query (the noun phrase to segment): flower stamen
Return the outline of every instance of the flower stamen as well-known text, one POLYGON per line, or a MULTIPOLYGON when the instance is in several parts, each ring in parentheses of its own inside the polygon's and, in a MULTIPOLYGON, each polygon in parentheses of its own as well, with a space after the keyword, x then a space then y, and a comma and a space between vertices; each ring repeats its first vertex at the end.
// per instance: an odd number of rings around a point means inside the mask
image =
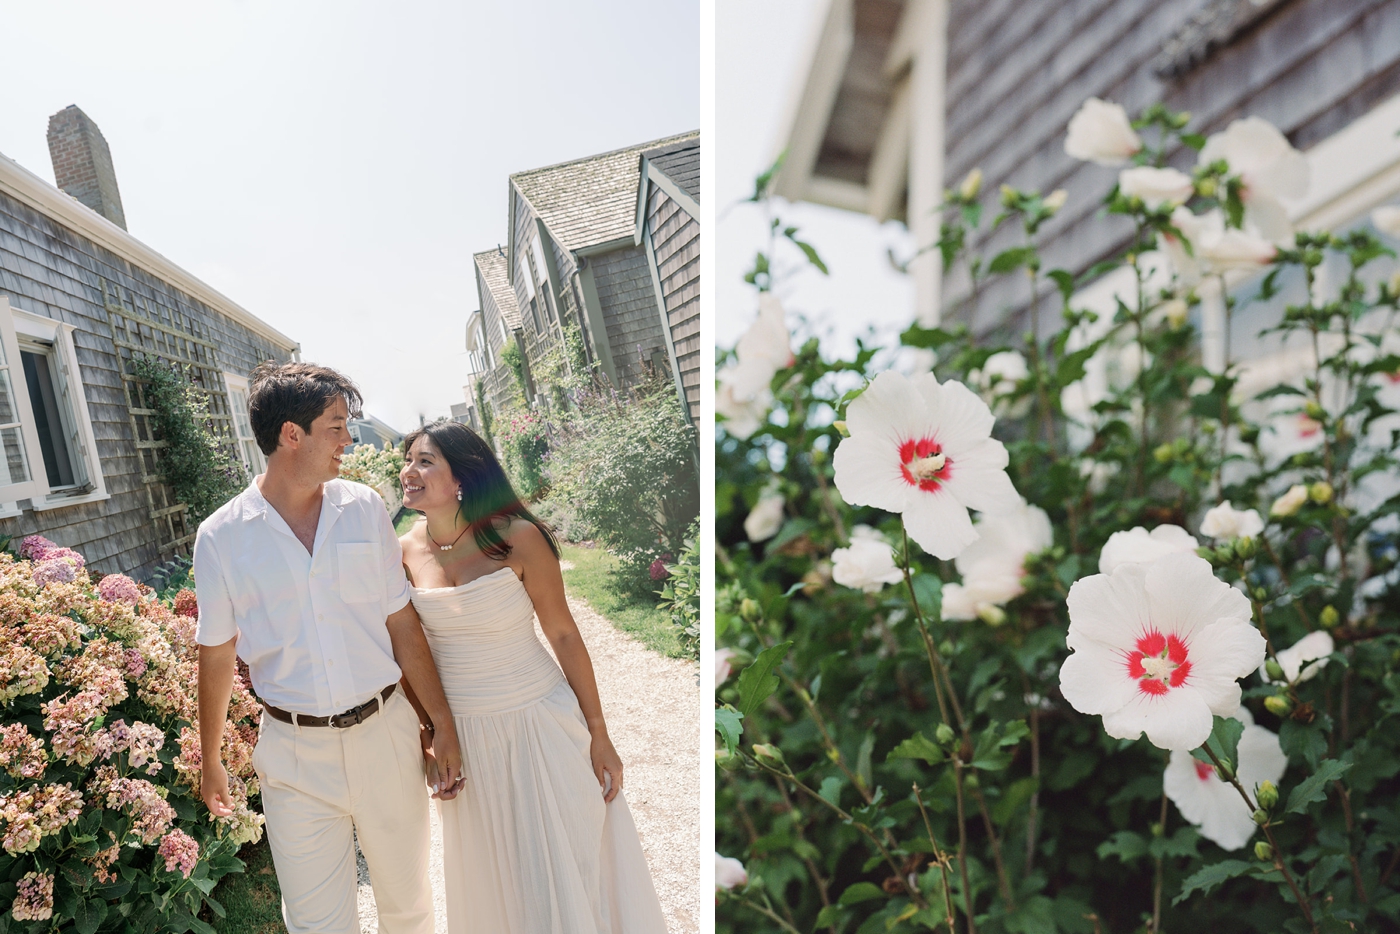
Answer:
POLYGON ((905 481, 911 485, 917 486, 922 490, 931 492, 938 489, 940 485, 948 480, 952 462, 943 451, 940 444, 931 438, 905 441, 900 447, 899 454, 901 472, 905 481))
POLYGON ((1139 681, 1139 691, 1156 696, 1165 695, 1169 690, 1183 685, 1191 672, 1191 663, 1188 659, 1188 648, 1176 635, 1165 637, 1158 632, 1152 631, 1137 640, 1136 651, 1128 654, 1127 665, 1130 676, 1139 681))

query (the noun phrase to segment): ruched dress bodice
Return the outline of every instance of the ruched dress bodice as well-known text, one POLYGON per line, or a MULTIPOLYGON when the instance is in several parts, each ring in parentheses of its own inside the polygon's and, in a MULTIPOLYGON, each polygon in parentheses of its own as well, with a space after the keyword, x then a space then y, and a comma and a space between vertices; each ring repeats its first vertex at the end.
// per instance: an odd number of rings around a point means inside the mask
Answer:
POLYGON ((506 712, 528 706, 546 697, 563 682, 562 673, 535 634, 533 602, 512 569, 506 567, 457 587, 412 590, 412 599, 431 649, 450 706, 457 717, 506 712))
POLYGON ((666 934, 665 922, 624 793, 605 804, 590 759, 591 735, 571 687, 536 634, 534 606, 522 582, 508 566, 457 587, 412 590, 412 599, 433 655, 460 741, 467 786, 455 799, 438 802, 443 829, 448 934, 666 934))

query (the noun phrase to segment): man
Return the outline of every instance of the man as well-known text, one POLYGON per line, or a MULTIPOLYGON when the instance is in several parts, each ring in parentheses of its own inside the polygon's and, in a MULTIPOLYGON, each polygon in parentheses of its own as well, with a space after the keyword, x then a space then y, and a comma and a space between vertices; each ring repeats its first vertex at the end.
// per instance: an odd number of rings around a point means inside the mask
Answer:
MULTIPOLYGON (((231 813, 227 775, 220 756, 237 655, 248 663, 253 689, 266 707, 254 758, 289 934, 358 934, 354 840, 357 834, 374 886, 381 933, 430 934, 435 926, 428 875, 429 825, 418 718, 398 682, 409 684, 434 724, 453 721, 401 567, 401 549, 382 501, 370 488, 337 479, 351 411, 358 413, 360 395, 353 383, 332 369, 294 362, 255 370, 249 401, 252 429, 267 460, 266 473, 200 525, 193 556, 199 604, 199 723, 203 761, 201 796, 214 815, 231 813)), ((437 729, 431 738, 445 796, 455 791, 462 770, 456 730, 437 729)))

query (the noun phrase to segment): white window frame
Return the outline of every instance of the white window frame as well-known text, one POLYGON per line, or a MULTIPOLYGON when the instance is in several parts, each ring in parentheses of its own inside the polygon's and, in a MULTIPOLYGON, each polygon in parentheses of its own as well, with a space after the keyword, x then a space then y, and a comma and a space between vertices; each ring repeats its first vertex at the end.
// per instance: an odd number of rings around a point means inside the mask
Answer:
POLYGON ((34 511, 44 511, 106 500, 111 497, 107 491, 72 335, 74 326, 12 307, 7 297, 0 296, 0 335, 11 371, 11 388, 20 413, 21 433, 25 447, 30 481, 0 487, 0 519, 23 514, 18 501, 29 499, 34 511), (51 346, 51 356, 62 384, 59 388, 67 409, 65 416, 73 419, 78 451, 69 453, 80 457, 88 491, 79 493, 68 490, 55 491, 49 486, 42 462, 41 448, 20 356, 20 338, 51 346))
POLYGON ((253 478, 266 471, 266 458, 257 444, 256 437, 252 432, 250 412, 247 411, 247 401, 249 397, 249 382, 247 378, 228 371, 222 371, 226 391, 229 395, 230 413, 234 438, 241 462, 253 478), (234 391, 241 392, 245 401, 245 408, 243 415, 249 425, 249 434, 245 437, 239 433, 237 405, 233 395, 234 391), (251 442, 256 462, 250 464, 243 456, 245 451, 244 442, 251 442))

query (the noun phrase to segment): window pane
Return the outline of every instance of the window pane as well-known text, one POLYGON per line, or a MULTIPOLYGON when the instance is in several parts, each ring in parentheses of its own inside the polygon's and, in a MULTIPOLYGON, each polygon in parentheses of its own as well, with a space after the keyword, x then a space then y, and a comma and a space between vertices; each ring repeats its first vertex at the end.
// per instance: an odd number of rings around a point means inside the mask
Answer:
POLYGON ((71 486, 75 483, 72 465, 59 410, 48 358, 41 354, 21 350, 21 357, 49 487, 71 486))
POLYGON ((0 429, 0 444, 4 450, 4 464, 7 475, 6 484, 12 484, 29 481, 30 477, 28 472, 23 442, 18 428, 0 429))
MULTIPOLYGON (((10 372, 8 367, 0 370, 0 424, 14 423, 18 421, 13 400, 13 394, 10 382, 10 372)), ((3 348, 0 348, 0 354, 3 354, 3 348)))

